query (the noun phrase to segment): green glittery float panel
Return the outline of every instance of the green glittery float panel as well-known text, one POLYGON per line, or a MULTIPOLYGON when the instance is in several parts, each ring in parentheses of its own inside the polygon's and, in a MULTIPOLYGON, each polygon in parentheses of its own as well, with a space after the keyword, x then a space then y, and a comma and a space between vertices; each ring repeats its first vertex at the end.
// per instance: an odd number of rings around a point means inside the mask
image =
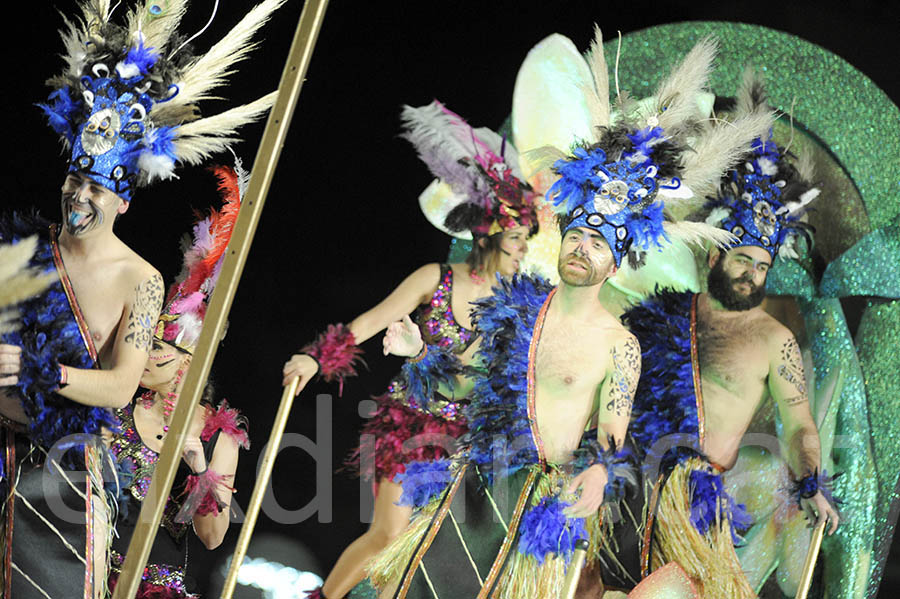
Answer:
POLYGON ((876 531, 876 576, 880 578, 897 520, 897 509, 900 504, 900 495, 898 491, 898 474, 900 470, 900 419, 897 414, 900 410, 900 361, 898 351, 900 344, 900 301, 895 300, 885 303, 871 303, 865 311, 857 335, 857 347, 869 400, 868 405, 880 491, 876 509, 874 527, 876 531))
POLYGON ((835 494, 842 499, 841 513, 845 516, 837 533, 823 540, 825 598, 862 598, 869 593, 875 562, 872 558, 875 545, 875 512, 879 491, 875 475, 876 470, 871 443, 872 436, 867 415, 867 398, 862 373, 839 300, 822 298, 808 299, 797 298, 805 319, 815 366, 816 396, 821 395, 823 385, 839 373, 842 378, 840 396, 833 399, 836 416, 833 430, 821 430, 823 448, 833 444, 832 453, 834 471, 842 473, 835 483, 835 494))

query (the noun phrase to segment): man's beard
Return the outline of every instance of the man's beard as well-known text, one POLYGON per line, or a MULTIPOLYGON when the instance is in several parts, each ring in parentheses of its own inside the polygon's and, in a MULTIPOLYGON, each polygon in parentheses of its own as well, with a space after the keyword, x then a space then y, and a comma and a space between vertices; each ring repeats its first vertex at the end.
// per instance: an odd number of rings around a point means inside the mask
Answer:
POLYGON ((571 286, 578 287, 584 287, 596 285, 603 281, 604 276, 600 274, 594 263, 583 257, 573 253, 569 253, 568 255, 560 257, 558 263, 558 272, 562 281, 571 286), (585 271, 579 274, 575 274, 565 269, 567 263, 573 259, 580 265, 584 267, 585 271))
POLYGON ((760 305, 766 295, 765 286, 757 287, 746 274, 732 280, 723 269, 723 259, 720 259, 710 270, 707 281, 709 294, 723 305, 726 309, 734 311, 745 311, 760 305), (750 288, 750 293, 746 295, 740 293, 735 290, 734 285, 739 283, 746 283, 750 288))

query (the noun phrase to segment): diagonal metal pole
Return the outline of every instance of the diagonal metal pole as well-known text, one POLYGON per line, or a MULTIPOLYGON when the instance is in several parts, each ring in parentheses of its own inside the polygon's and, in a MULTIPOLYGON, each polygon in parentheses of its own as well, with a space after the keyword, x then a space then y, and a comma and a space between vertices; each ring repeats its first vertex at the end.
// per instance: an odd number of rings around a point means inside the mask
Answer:
POLYGON ((256 483, 245 515, 245 519, 233 554, 220 599, 231 599, 236 584, 239 571, 245 557, 261 505, 280 446, 283 433, 299 383, 299 378, 295 377, 288 386, 284 388, 283 394, 262 462, 258 471, 256 483))
MULTIPOLYGON (((216 288, 213 293, 191 365, 186 375, 181 397, 173 414, 170 427, 174 431, 186 431, 198 404, 214 358, 266 198, 321 26, 328 0, 307 0, 304 5, 278 89, 278 97, 270 113, 253 167, 249 183, 231 239, 216 288)), ((143 571, 159 526, 166 499, 170 492, 181 456, 185 434, 169 435, 160 455, 131 540, 122 572, 115 590, 114 599, 130 599, 136 595, 143 571)))
POLYGON ((796 599, 806 599, 808 594, 824 534, 825 527, 828 521, 824 520, 815 526, 811 535, 810 543, 797 592, 796 599))

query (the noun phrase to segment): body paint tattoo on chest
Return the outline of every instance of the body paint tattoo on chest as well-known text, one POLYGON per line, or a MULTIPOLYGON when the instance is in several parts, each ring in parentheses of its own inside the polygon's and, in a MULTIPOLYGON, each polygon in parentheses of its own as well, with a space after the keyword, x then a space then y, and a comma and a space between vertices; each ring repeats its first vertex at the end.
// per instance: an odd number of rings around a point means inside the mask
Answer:
POLYGON ((613 366, 609 399, 606 405, 606 410, 614 413, 619 416, 630 414, 640 366, 640 350, 637 341, 633 338, 629 338, 622 348, 613 347, 611 351, 613 366))
POLYGON ((149 351, 152 338, 152 331, 160 312, 163 296, 163 282, 160 274, 155 274, 149 279, 140 284, 135 290, 135 299, 128 317, 127 326, 127 333, 124 339, 125 343, 129 344, 142 351, 149 351))
MULTIPOLYGON (((781 363, 778 367, 777 372, 782 379, 794 386, 797 392, 805 399, 807 394, 806 383, 803 367, 801 354, 796 340, 792 338, 783 345, 781 349, 781 363)), ((799 403, 795 398, 791 398, 790 402, 799 403)))

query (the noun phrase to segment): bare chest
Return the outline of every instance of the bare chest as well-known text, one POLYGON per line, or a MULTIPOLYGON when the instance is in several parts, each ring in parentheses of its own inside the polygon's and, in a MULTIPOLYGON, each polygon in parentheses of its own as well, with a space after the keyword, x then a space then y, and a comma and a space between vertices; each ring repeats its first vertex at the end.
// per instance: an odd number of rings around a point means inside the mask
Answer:
POLYGON ((707 385, 715 385, 733 396, 751 401, 755 404, 763 396, 768 370, 768 360, 764 335, 750 322, 708 319, 699 321, 697 329, 698 351, 701 378, 704 382, 704 395, 707 395, 707 385))
POLYGON ((609 348, 598 342, 599 333, 548 324, 544 328, 538 343, 535 359, 535 376, 538 387, 552 393, 558 392, 569 393, 578 390, 593 391, 604 376, 609 348))
POLYGON ((102 362, 111 349, 119 324, 122 319, 129 290, 121 289, 114 278, 77 265, 71 267, 67 264, 67 274, 79 308, 88 328, 90 334, 102 362))

